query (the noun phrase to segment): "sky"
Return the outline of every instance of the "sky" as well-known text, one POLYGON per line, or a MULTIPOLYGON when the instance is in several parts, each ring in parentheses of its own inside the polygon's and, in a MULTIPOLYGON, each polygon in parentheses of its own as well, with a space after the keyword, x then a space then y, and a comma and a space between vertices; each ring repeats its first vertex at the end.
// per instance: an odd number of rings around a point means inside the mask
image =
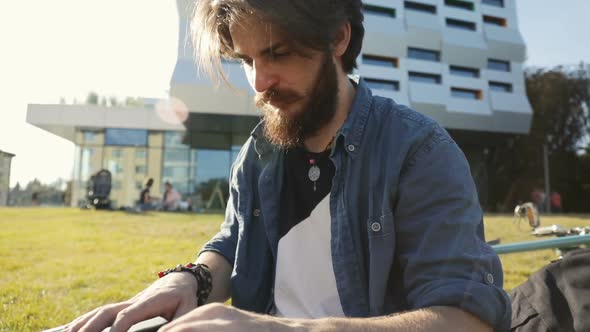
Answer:
MULTIPOLYGON (((0 1, 0 134, 0 150, 16 154, 11 167, 11 187, 18 182, 25 184, 36 177, 46 184, 60 178, 71 179, 74 156, 74 145, 66 140, 26 123, 26 110, 29 103, 56 104, 63 97, 69 104, 75 99, 83 101, 90 90, 105 96, 166 98, 170 80, 177 56, 178 30, 178 17, 175 1, 151 0, 28 0, 28 1, 0 1)), ((590 45, 588 41, 590 0, 505 0, 516 1, 519 28, 527 46, 527 65, 542 67, 577 64, 582 61, 590 64, 590 45)))

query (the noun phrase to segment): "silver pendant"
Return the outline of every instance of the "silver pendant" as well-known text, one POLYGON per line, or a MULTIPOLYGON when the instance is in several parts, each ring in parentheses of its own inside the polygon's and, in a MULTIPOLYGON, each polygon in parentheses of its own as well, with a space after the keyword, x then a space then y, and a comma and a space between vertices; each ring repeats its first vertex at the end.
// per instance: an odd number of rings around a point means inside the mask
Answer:
POLYGON ((320 169, 318 166, 314 165, 312 165, 309 170, 308 172, 308 176, 310 180, 314 182, 318 180, 320 176, 320 169))

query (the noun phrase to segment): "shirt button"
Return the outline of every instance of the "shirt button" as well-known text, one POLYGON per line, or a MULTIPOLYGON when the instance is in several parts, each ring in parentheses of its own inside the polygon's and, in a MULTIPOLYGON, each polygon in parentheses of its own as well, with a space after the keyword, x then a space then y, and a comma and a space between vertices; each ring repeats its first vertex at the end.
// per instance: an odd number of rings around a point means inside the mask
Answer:
POLYGON ((488 273, 486 276, 486 280, 488 284, 493 285, 494 281, 494 278, 492 274, 488 273))
POLYGON ((381 224, 377 222, 373 222, 371 225, 371 230, 374 232, 379 232, 381 229, 381 224))
POLYGON ((355 150, 355 146, 353 144, 349 144, 351 145, 347 145, 349 146, 347 147, 350 152, 356 151, 355 150))
POLYGON ((259 217, 260 215, 260 211, 261 213, 260 209, 254 209, 253 212, 253 216, 255 217, 259 217))

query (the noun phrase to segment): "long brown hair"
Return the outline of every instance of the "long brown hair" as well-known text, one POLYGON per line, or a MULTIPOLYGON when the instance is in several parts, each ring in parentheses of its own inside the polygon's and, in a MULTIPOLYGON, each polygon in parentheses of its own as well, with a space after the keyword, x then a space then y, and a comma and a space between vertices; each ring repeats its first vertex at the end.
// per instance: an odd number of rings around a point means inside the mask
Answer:
POLYGON ((200 68, 205 70, 212 78, 221 78, 227 82, 221 67, 221 61, 223 57, 233 58, 233 44, 229 29, 231 24, 239 24, 245 16, 257 15, 261 20, 277 25, 282 31, 288 34, 295 44, 324 52, 329 51, 338 30, 347 20, 351 24, 351 38, 348 48, 342 57, 343 70, 349 74, 356 66, 356 59, 361 50, 364 33, 362 7, 361 0, 197 0, 191 23, 191 32, 195 54, 195 58, 200 68))

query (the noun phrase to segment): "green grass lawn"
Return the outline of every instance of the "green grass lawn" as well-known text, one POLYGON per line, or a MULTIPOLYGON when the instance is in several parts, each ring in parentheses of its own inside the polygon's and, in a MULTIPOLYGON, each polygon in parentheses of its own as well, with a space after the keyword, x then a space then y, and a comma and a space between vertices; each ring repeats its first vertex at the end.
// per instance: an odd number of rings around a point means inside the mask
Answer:
MULTIPOLYGON (((216 232, 222 219, 222 215, 196 215, 161 213, 140 215, 117 212, 84 211, 76 209, 21 209, 5 208, 0 210, 0 331, 37 331, 62 324, 100 305, 128 299, 154 281, 158 271, 182 262, 193 261, 199 248, 216 232)), ((505 272, 505 288, 510 289, 526 279, 528 275, 556 257, 552 250, 544 250, 535 252, 505 255, 501 257, 505 272)), ((528 234, 528 226, 523 224, 520 231, 512 222, 512 217, 502 216, 487 216, 486 221, 486 235, 488 239, 501 238, 502 243, 531 240, 536 239, 528 234)), ((542 217, 542 225, 560 224, 565 227, 590 225, 590 217, 559 217, 542 217)))

